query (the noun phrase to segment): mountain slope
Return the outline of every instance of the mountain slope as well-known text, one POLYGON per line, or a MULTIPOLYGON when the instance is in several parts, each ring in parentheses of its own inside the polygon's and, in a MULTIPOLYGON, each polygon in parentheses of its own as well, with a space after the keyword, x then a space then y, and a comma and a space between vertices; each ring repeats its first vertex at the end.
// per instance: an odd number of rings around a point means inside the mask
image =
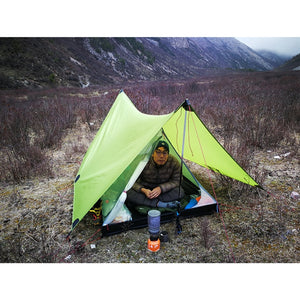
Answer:
POLYGON ((286 62, 282 65, 280 67, 276 68, 276 71, 300 71, 300 54, 298 54, 291 59, 286 62))
POLYGON ((273 69, 276 65, 269 59, 265 58, 234 38, 0 38, 0 88, 4 89, 9 88, 49 86, 50 85, 74 86, 103 85, 142 80, 159 80, 175 78, 187 78, 213 72, 229 69, 233 70, 250 69, 262 71, 273 69))
POLYGON ((275 68, 280 66, 290 59, 292 57, 288 56, 279 55, 273 52, 265 50, 258 50, 260 51, 256 51, 256 52, 272 65, 275 68))
POLYGON ((101 64, 97 63, 97 61, 85 48, 81 39, 72 39, 68 38, 64 39, 58 38, 53 39, 47 38, 14 38, 12 39, 0 39, 0 88, 13 88, 27 86, 33 87, 53 85, 60 85, 81 86, 87 83, 88 78, 93 77, 98 78, 98 82, 108 83, 113 82, 109 77, 110 69, 101 64))

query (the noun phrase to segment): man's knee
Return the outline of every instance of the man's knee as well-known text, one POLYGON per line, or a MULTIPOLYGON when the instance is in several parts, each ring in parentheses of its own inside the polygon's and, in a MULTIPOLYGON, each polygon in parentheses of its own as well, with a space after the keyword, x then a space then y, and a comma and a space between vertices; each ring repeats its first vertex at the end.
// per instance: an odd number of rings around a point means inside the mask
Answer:
POLYGON ((154 200, 148 199, 143 193, 135 191, 135 190, 132 189, 127 192, 127 201, 134 205, 139 205, 152 207, 156 207, 156 201, 154 200))

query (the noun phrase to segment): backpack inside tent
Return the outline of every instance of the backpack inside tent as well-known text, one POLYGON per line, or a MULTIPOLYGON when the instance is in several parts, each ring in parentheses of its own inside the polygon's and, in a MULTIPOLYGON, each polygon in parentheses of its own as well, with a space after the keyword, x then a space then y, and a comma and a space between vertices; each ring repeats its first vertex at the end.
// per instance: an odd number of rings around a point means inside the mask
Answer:
MULTIPOLYGON (((139 228, 147 226, 147 216, 141 207, 136 208, 128 207, 126 200, 126 193, 136 181, 149 160, 154 149, 159 140, 165 140, 170 146, 170 154, 177 158, 182 167, 182 186, 186 194, 181 211, 181 217, 195 216, 211 213, 217 210, 217 202, 202 186, 186 165, 185 160, 193 162, 199 165, 253 186, 259 186, 255 181, 227 152, 208 130, 191 106, 188 101, 183 102, 176 110, 168 114, 160 115, 150 115, 139 112, 125 93, 121 90, 108 114, 87 151, 77 174, 74 185, 73 215, 71 232, 95 204, 101 202, 102 228, 103 235, 111 235, 125 230, 139 228), (190 199, 197 199, 194 206, 188 209, 184 209, 190 199)), ((174 210, 166 209, 161 213, 161 223, 167 222, 175 218, 174 210)))

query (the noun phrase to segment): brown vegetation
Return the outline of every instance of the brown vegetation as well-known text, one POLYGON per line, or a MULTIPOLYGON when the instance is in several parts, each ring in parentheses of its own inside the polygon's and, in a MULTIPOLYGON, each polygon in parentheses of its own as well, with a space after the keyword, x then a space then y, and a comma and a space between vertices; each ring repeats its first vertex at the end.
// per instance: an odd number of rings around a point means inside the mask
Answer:
MULTIPOLYGON (((299 149, 300 72, 274 73, 265 72, 200 78, 181 82, 163 82, 128 85, 124 90, 140 111, 145 113, 158 114, 169 113, 188 98, 201 119, 235 159, 260 183, 273 193, 261 191, 216 174, 212 175, 221 213, 206 217, 182 220, 183 232, 177 236, 172 233, 170 242, 163 245, 161 251, 154 255, 146 251, 147 229, 125 232, 117 236, 102 239, 87 215, 78 226, 70 242, 66 242, 65 238, 71 226, 72 202, 73 198, 72 183, 87 148, 105 117, 118 93, 117 89, 101 89, 97 88, 1 91, 0 159, 1 201, 0 246, 0 262, 221 262, 299 262, 299 200, 290 199, 290 193, 294 190, 299 192, 299 149), (275 154, 290 153, 278 159, 274 159, 275 154), (97 247, 93 250, 87 246, 94 242, 97 247)), ((192 166, 193 170, 211 193, 213 189, 208 182, 206 170, 192 166)), ((163 230, 174 231, 174 223, 163 225, 163 230)))

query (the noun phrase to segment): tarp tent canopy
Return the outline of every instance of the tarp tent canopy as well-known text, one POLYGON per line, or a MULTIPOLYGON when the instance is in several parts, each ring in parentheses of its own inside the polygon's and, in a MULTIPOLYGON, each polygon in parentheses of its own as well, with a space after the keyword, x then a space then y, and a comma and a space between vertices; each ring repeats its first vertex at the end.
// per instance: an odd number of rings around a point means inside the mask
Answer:
MULTIPOLYGON (((132 185, 140 174, 151 155, 157 142, 161 139, 165 139, 170 145, 170 153, 183 162, 183 158, 252 186, 259 186, 255 181, 226 151, 208 130, 187 101, 186 101, 171 113, 162 115, 151 115, 142 113, 138 111, 126 94, 121 90, 85 155, 75 180, 74 187, 74 195, 72 225, 72 231, 98 200, 102 198, 103 225, 110 225, 126 203, 126 192, 132 185)), ((187 166, 183 163, 183 175, 192 185, 197 186, 201 195, 201 199, 195 209, 216 206, 216 202, 201 185, 189 170, 187 166)))

